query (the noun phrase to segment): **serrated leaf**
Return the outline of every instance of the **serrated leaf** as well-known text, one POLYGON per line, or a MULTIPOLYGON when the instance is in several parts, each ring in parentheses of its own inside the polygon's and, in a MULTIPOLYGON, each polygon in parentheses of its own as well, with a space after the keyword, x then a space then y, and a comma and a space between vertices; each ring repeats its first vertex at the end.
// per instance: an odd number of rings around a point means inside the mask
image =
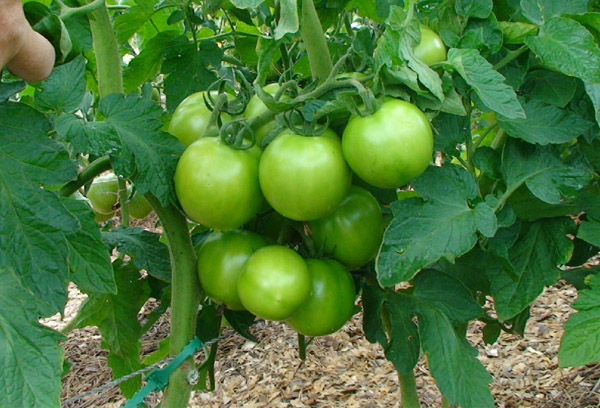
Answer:
POLYGON ((167 246, 160 241, 160 235, 140 228, 132 228, 121 226, 110 231, 102 232, 102 238, 105 243, 111 247, 116 247, 119 252, 128 254, 131 258, 132 263, 139 269, 145 269, 151 275, 161 280, 169 282, 171 279, 171 268, 169 254, 167 246))
POLYGON ((580 226, 578 230, 577 237, 595 246, 600 247, 600 222, 591 218, 589 221, 583 221, 580 226))
POLYGON ((462 48, 466 49, 471 48, 478 49, 482 55, 488 55, 497 53, 502 48, 503 42, 503 34, 498 22, 494 15, 492 15, 485 19, 470 19, 463 31, 461 39, 455 46, 455 48, 462 48))
POLYGON ((35 91, 35 102, 38 107, 51 110, 58 112, 73 112, 79 107, 83 100, 86 90, 85 67, 85 60, 80 56, 69 62, 59 66, 54 69, 49 77, 40 84, 40 88, 35 91))
POLYGON ((47 189, 40 188, 40 185, 60 185, 76 177, 76 168, 65 149, 47 136, 50 126, 45 116, 25 105, 13 103, 0 104, 0 133, 2 137, 0 148, 0 266, 14 270, 23 285, 35 295, 39 303, 40 313, 45 316, 61 311, 66 301, 66 286, 69 280, 69 272, 67 263, 68 251, 66 235, 77 231, 80 227, 78 220, 64 207, 56 193, 47 189))
POLYGON ((525 118, 525 113, 517 98, 515 91, 510 86, 505 83, 505 78, 499 73, 493 69, 492 65, 475 50, 471 49, 457 49, 453 48, 448 51, 448 60, 465 81, 470 85, 485 105, 490 109, 508 118, 514 119, 521 118, 525 118))
POLYGON ((377 258, 376 268, 379 282, 384 286, 390 286, 410 279, 421 269, 445 256, 457 257, 465 253, 475 245, 477 237, 477 218, 482 215, 469 206, 469 201, 477 197, 477 186, 469 173, 460 166, 449 165, 442 167, 431 167, 414 182, 414 188, 425 200, 415 198, 397 201, 391 204, 394 217, 385 234, 382 246, 377 258))
POLYGON ((499 114, 498 121, 504 130, 511 136, 520 138, 530 143, 543 145, 550 144, 557 144, 569 142, 581 135, 590 128, 593 124, 580 116, 568 110, 545 104, 544 102, 537 100, 532 100, 523 105, 527 117, 523 119, 511 119, 503 117, 499 114))
POLYGON ((136 175, 135 181, 138 194, 150 192, 156 196, 164 206, 174 199, 173 177, 178 158, 184 148, 176 138, 161 129, 163 125, 159 119, 163 114, 162 109, 154 103, 134 95, 126 96, 119 94, 112 94, 100 100, 99 111, 104 117, 104 121, 85 122, 71 115, 63 115, 58 118, 58 131, 74 144, 78 151, 100 156, 107 154, 110 155, 114 171, 128 179, 136 175))
POLYGON ((591 289, 580 290, 578 299, 573 303, 573 307, 579 311, 570 316, 568 320, 564 325, 565 332, 561 341, 559 352, 559 367, 576 366, 581 366, 600 360, 600 275, 596 274, 591 276, 587 282, 591 289))
POLYGON ((460 16, 469 18, 473 17, 481 19, 485 19, 492 13, 493 5, 492 0, 457 0, 454 4, 455 9, 456 13, 460 16))
POLYGON ((503 321, 512 318, 528 307, 543 290, 545 286, 553 284, 560 278, 560 271, 558 265, 566 263, 570 258, 574 245, 567 235, 572 227, 572 221, 565 218, 556 218, 538 221, 524 225, 521 234, 518 239, 508 252, 508 259, 510 263, 510 270, 498 264, 490 266, 487 272, 490 280, 499 320, 503 321))
POLYGON ((66 338, 63 335, 38 323, 38 313, 35 299, 31 292, 22 287, 15 275, 8 270, 0 268, 0 338, 0 390, 0 406, 15 408, 46 407, 60 407, 61 380, 64 352, 58 343, 66 338))
POLYGON ((404 374, 412 373, 414 368, 418 361, 420 353, 420 343, 418 327, 413 319, 415 315, 414 304, 411 297, 396 293, 389 293, 386 297, 385 307, 389 316, 390 328, 390 339, 381 344, 384 347, 386 358, 393 363, 397 371, 404 374))
POLYGON ((448 316, 440 310, 420 302, 418 311, 419 321, 419 330, 422 348, 428 359, 428 366, 441 392, 450 403, 459 405, 464 408, 491 408, 495 406, 493 398, 488 386, 492 382, 492 378, 477 358, 477 352, 464 338, 460 338, 456 333, 448 316))
POLYGON ((66 207, 80 222, 82 229, 67 236, 69 247, 69 255, 68 260, 71 273, 71 280, 83 291, 89 293, 116 293, 116 285, 108 248, 101 239, 100 231, 94 217, 92 210, 84 202, 71 198, 61 200, 66 207))
POLYGON ((577 190, 586 185, 591 176, 588 172, 567 166, 561 162, 558 152, 549 146, 544 147, 536 146, 521 142, 515 139, 508 139, 504 149, 502 159, 502 173, 510 191, 514 191, 524 183, 536 197, 550 204, 559 204, 564 195, 573 190, 577 190))
POLYGON ((551 105, 557 106, 562 108, 566 107, 573 98, 577 89, 579 81, 575 78, 567 76, 563 74, 546 70, 537 70, 528 74, 524 86, 524 93, 531 99, 537 99, 551 105))
POLYGON ((441 113, 435 117, 432 123, 436 133, 434 140, 434 150, 438 151, 442 151, 447 154, 453 156, 459 156, 461 151, 457 149, 457 145, 464 143, 471 137, 470 121, 467 116, 463 116, 453 115, 445 113, 441 113))
POLYGON ((161 32, 147 42, 141 52, 132 59, 124 71, 123 80, 126 93, 135 92, 142 84, 155 76, 159 73, 164 57, 166 47, 169 42, 179 35, 179 31, 171 30, 161 32))
POLYGON ((596 83, 600 82, 600 50, 592 34, 576 21, 567 18, 557 17, 549 20, 542 26, 538 35, 534 37, 528 37, 525 41, 526 45, 541 59, 544 64, 565 74, 579 78, 585 82, 596 83))
POLYGON ((116 17, 113 24, 117 35, 117 39, 120 44, 126 43, 155 13, 152 0, 136 0, 135 4, 130 7, 123 13, 116 17))
POLYGON ((587 12, 587 0, 571 0, 567 1, 561 0, 521 0, 520 4, 524 16, 534 23, 540 25, 552 17, 558 17, 567 14, 579 14, 587 12))
MULTIPOLYGON (((114 295, 110 294, 91 294, 83 303, 74 321, 77 327, 81 328, 90 325, 97 326, 101 332, 103 340, 102 347, 109 349, 109 364, 121 375, 129 373, 140 367, 140 338, 142 334, 142 328, 137 316, 141 308, 148 298, 150 291, 147 280, 141 279, 138 268, 118 260, 113 264, 118 293, 114 295)), ((139 377, 128 381, 129 385, 125 385, 125 391, 139 388, 141 381, 139 377), (131 386, 135 381, 136 387, 131 386)))
POLYGON ((473 297, 468 289, 456 278, 436 270, 428 269, 430 270, 424 270, 417 274, 414 279, 414 295, 418 300, 438 309, 445 313, 453 321, 466 323, 483 315, 483 310, 473 297))

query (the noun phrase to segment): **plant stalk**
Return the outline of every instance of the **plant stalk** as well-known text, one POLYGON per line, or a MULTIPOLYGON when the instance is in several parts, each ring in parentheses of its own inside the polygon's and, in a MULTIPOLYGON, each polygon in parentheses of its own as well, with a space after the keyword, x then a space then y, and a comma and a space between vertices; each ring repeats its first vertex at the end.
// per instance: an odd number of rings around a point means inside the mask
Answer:
POLYGON ((103 3, 92 11, 89 15, 89 20, 97 62, 97 76, 99 91, 100 98, 112 93, 123 93, 122 65, 119 47, 114 29, 112 25, 106 4, 103 3))
POLYGON ((333 66, 331 58, 327 44, 325 35, 316 11, 313 0, 303 0, 301 14, 301 34, 307 53, 310 65, 312 77, 316 80, 324 80, 328 77, 332 70, 333 66))
POLYGON ((101 173, 110 169, 111 167, 110 158, 107 156, 103 156, 90 163, 84 170, 80 172, 75 180, 71 181, 63 186, 60 191, 60 195, 66 197, 70 196, 80 188, 101 173))
POLYGON ((407 374, 398 372, 398 377, 400 385, 402 402, 401 403, 401 408, 420 408, 420 403, 417 391, 416 382, 415 377, 413 371, 407 374))
MULTIPOLYGON (((170 204, 165 207, 151 194, 144 195, 151 204, 159 217, 167 239, 170 256, 172 272, 171 290, 172 294, 171 309, 170 356, 177 355, 195 335, 196 327, 196 318, 201 294, 201 290, 196 269, 196 257, 191 240, 186 219, 174 205, 170 204)), ((192 358, 189 358, 171 374, 161 406, 165 408, 183 408, 187 406, 193 385, 188 382, 188 372, 196 369, 192 358)))

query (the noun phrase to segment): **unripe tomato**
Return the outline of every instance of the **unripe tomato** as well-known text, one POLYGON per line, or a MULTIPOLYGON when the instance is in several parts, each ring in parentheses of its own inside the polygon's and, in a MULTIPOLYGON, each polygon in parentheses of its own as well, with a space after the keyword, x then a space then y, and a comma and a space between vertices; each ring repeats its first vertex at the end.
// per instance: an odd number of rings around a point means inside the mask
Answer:
POLYGON ((325 217, 308 223, 313 238, 317 248, 323 248, 324 254, 331 255, 349 268, 357 268, 363 266, 375 256, 381 243, 384 226, 380 205, 373 195, 363 188, 356 186, 352 186, 350 191, 333 213, 325 217))
POLYGON ((292 249, 283 246, 275 245, 258 249, 247 261, 239 277, 237 286, 239 298, 246 309, 257 316, 268 320, 283 320, 289 318, 306 300, 311 290, 311 279, 306 263, 302 257, 292 249))
POLYGON ((298 332, 307 336, 319 336, 331 334, 340 329, 351 317, 354 309, 355 291, 354 283, 351 275, 341 264, 334 260, 307 259, 306 263, 310 274, 312 289, 306 301, 300 307, 286 322, 292 328, 298 332))
POLYGON ((445 45, 439 35, 425 25, 420 25, 421 39, 419 43, 414 49, 415 56, 428 65, 431 65, 440 62, 445 61, 447 57, 447 53, 445 45))
POLYGON ((244 150, 236 150, 221 142, 220 138, 202 138, 190 145, 183 153, 178 163, 174 178, 176 193, 183 209, 189 218, 208 227, 221 230, 234 229, 249 221, 256 214, 262 203, 263 199, 258 180, 258 166, 260 154, 260 149, 256 147, 244 150))
POLYGON ((352 169, 361 179, 374 186, 382 188, 394 188, 404 185, 424 172, 433 157, 433 133, 428 119, 419 108, 408 102, 394 99, 390 99, 385 101, 377 111, 370 115, 361 117, 357 116, 351 118, 343 133, 342 142, 344 157, 352 169))
POLYGON ((268 239, 249 231, 237 230, 223 232, 214 232, 208 236, 197 251, 197 268, 201 285, 207 296, 233 310, 245 310, 237 293, 237 284, 238 278, 248 258, 258 249, 268 245, 268 239))
POLYGON ((321 218, 332 212, 345 196, 350 186, 351 178, 351 172, 344 160, 339 140, 332 131, 328 130, 324 135, 307 137, 294 134, 290 132, 284 132, 276 137, 266 148, 260 160, 259 173, 260 185, 267 201, 276 211, 288 218, 299 221, 307 221, 321 218))
MULTIPOLYGON (((268 108, 257 95, 253 95, 250 99, 246 107, 243 117, 249 119, 259 116, 269 110, 268 108)), ((270 131, 276 127, 276 122, 272 120, 255 129, 255 143, 260 146, 261 142, 270 131)), ((274 96, 280 88, 280 86, 277 82, 263 87, 263 90, 273 96, 274 96)), ((280 100, 284 101, 290 98, 283 94, 280 100)))
POLYGON ((136 219, 143 219, 147 217, 151 213, 153 209, 151 205, 144 196, 136 192, 135 192, 127 204, 130 216, 136 219))
POLYGON ((113 207, 118 202, 118 181, 117 177, 113 172, 94 179, 87 193, 87 197, 91 204, 92 208, 97 215, 97 221, 101 222, 105 221, 113 216, 115 211, 113 207))
MULTIPOLYGON (((198 92, 188 96, 182 101, 176 109, 172 116, 168 130, 171 134, 178 138, 183 145, 188 146, 198 139, 204 136, 206 129, 211 117, 212 113, 208 108, 204 100, 204 96, 207 92, 198 92)), ((221 113, 221 119, 225 122, 231 120, 231 116, 226 113, 221 113)), ((213 97, 217 96, 217 92, 213 92, 213 97)))

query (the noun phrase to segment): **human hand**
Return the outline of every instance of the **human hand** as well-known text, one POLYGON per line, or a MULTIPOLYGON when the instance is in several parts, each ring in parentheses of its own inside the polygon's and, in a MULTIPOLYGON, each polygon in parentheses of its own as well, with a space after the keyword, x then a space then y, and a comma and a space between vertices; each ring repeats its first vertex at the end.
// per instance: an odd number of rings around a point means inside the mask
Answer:
POLYGON ((41 81, 49 76, 55 61, 55 51, 50 42, 40 34, 32 29, 25 17, 21 0, 0 0, 0 69, 6 66, 10 72, 29 82, 41 81))

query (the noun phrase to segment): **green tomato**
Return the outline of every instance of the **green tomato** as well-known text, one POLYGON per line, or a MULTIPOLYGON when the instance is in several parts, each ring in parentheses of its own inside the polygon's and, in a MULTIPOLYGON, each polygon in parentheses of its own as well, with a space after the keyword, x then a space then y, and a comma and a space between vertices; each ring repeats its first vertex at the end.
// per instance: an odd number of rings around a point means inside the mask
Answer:
POLYGON ((260 185, 267 201, 276 211, 288 218, 299 221, 307 221, 321 218, 332 212, 345 196, 350 186, 351 178, 351 172, 344 160, 339 140, 333 131, 327 130, 325 135, 307 137, 285 132, 279 135, 267 146, 260 160, 259 173, 260 185))
MULTIPOLYGON (((269 110, 262 100, 255 94, 250 99, 246 107, 243 117, 249 119, 259 116, 269 110)), ((255 129, 255 143, 259 146, 268 133, 277 126, 275 120, 271 120, 255 129)), ((279 83, 273 83, 263 87, 263 90, 273 96, 274 96, 280 88, 279 83)), ((290 98, 283 94, 280 100, 284 101, 290 98)))
POLYGON ((260 150, 256 147, 244 150, 236 150, 221 142, 220 138, 202 138, 190 145, 183 153, 178 163, 174 178, 176 193, 183 209, 189 218, 207 227, 222 230, 237 228, 253 218, 263 203, 263 199, 258 180, 258 169, 260 150))
POLYGON ((421 39, 419 43, 414 49, 415 56, 428 65, 431 65, 440 62, 445 61, 447 57, 447 53, 446 48, 440 36, 428 27, 420 24, 421 39))
POLYGON ((354 172, 364 181, 374 186, 382 188, 394 188, 404 185, 424 172, 432 159, 433 151, 433 133, 427 117, 414 104, 400 100, 390 99, 385 101, 377 111, 370 115, 361 117, 357 116, 351 118, 343 133, 342 142, 344 157, 354 172))
POLYGON ((151 205, 144 196, 136 192, 135 192, 128 202, 127 205, 130 216, 136 219, 143 219, 147 217, 151 213, 153 209, 151 205))
POLYGON ((308 225, 317 248, 322 248, 325 255, 330 255, 345 265, 350 268, 357 268, 366 264, 376 255, 382 240, 384 225, 380 205, 373 195, 363 188, 356 186, 352 186, 349 193, 343 200, 333 213, 321 219, 309 222, 308 225))
POLYGON ((108 215, 109 214, 114 214, 114 206, 118 200, 118 190, 119 190, 117 177, 114 173, 110 173, 96 178, 92 183, 87 193, 87 197, 90 201, 92 208, 96 213, 108 215))
POLYGON ((352 315, 354 310, 355 290, 353 279, 349 272, 339 263, 333 260, 307 259, 306 263, 310 274, 312 289, 307 299, 293 315, 286 320, 287 324, 299 333, 308 336, 319 336, 331 334, 340 329, 349 319, 352 315))
MULTIPOLYGON (((204 100, 204 96, 207 92, 197 92, 184 99, 176 109, 172 116, 169 126, 168 131, 180 140, 186 147, 205 135, 206 128, 209 123, 212 113, 208 108, 204 100)), ((231 120, 231 116, 225 113, 221 113, 221 119, 225 122, 231 120)), ((217 92, 211 94, 216 98, 217 92)))
POLYGON ((305 301, 311 292, 311 279, 306 263, 302 257, 293 250, 284 246, 274 245, 258 249, 247 261, 238 279, 237 287, 240 300, 247 310, 259 317, 271 320, 283 320, 289 318, 305 301))
POLYGON ((258 249, 268 245, 268 239, 249 231, 237 230, 223 232, 214 232, 208 236, 197 251, 197 268, 201 285, 207 296, 233 310, 245 310, 237 293, 237 284, 238 278, 248 258, 258 249))

